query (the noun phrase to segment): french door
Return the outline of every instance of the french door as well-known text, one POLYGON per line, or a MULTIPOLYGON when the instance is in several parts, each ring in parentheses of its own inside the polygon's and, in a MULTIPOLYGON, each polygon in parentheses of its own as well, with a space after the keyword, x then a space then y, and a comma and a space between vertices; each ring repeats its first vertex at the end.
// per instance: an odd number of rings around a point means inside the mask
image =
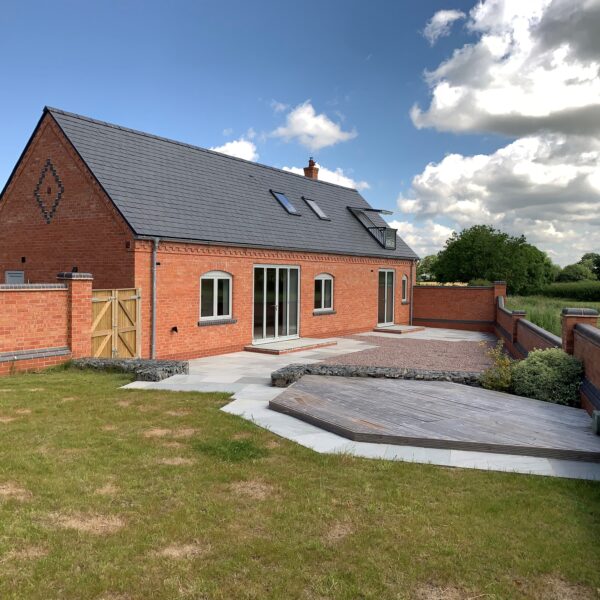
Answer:
POLYGON ((254 266, 254 301, 253 334, 254 342, 261 342, 297 338, 299 329, 299 268, 283 266, 254 266))
POLYGON ((394 300, 395 278, 395 272, 392 270, 379 270, 378 287, 378 325, 394 324, 394 300))

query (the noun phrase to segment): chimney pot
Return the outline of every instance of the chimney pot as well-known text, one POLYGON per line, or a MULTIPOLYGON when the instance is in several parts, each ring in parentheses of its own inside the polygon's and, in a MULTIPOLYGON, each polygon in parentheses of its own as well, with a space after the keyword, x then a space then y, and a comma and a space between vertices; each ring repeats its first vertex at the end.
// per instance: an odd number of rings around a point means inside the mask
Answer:
POLYGON ((304 167, 304 175, 309 178, 313 179, 318 180, 318 176, 319 168, 317 167, 313 157, 309 157, 308 167, 304 167))

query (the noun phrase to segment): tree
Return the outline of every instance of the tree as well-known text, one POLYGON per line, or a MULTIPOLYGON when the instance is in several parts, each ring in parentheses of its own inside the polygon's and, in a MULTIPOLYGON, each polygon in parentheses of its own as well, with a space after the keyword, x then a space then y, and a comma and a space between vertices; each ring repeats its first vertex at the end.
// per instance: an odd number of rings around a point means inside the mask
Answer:
POLYGON ((437 255, 428 255, 419 261, 417 268, 417 281, 427 281, 431 280, 434 276, 434 266, 437 259, 437 255))
POLYGON ((506 280, 510 293, 528 293, 539 289, 554 279, 555 268, 546 254, 527 242, 525 236, 515 237, 486 225, 477 225, 459 232, 454 232, 446 242, 445 248, 439 253, 433 268, 435 276, 439 281, 446 282, 456 281, 467 282, 475 279, 506 280))
POLYGON ((575 264, 568 265, 563 268, 557 277, 557 281, 564 282, 570 282, 594 279, 594 274, 589 268, 580 262, 575 264))
POLYGON ((593 274, 595 279, 600 279, 600 254, 592 252, 590 252, 583 255, 578 264, 586 266, 593 274))

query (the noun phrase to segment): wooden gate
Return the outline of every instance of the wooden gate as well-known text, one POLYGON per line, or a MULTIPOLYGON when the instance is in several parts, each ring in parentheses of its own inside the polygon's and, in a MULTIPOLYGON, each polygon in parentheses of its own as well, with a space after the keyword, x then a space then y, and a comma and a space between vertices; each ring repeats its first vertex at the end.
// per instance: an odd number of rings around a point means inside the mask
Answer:
POLYGON ((92 353, 94 357, 113 358, 138 358, 140 354, 140 335, 141 331, 140 294, 138 289, 117 289, 113 290, 92 290, 92 353))

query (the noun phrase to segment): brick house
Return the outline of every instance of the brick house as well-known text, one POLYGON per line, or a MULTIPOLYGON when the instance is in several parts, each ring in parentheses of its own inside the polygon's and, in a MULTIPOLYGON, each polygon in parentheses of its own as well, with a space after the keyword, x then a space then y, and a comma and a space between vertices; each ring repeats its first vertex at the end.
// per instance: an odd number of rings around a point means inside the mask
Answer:
POLYGON ((141 355, 162 358, 188 358, 240 350, 248 344, 301 337, 327 337, 369 330, 380 324, 408 324, 412 317, 412 294, 417 256, 385 222, 357 191, 318 180, 318 169, 311 159, 303 176, 47 107, 0 196, 0 280, 9 283, 38 283, 54 281, 58 272, 91 272, 96 289, 137 288, 141 290, 141 355))

